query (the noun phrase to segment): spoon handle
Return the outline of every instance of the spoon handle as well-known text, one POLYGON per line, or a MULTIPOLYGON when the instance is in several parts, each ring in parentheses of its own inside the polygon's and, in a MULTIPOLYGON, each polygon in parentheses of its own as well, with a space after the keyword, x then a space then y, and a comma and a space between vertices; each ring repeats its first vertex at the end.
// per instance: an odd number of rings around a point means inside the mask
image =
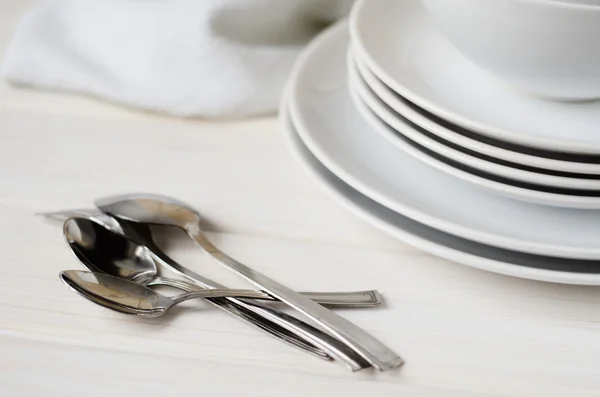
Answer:
POLYGON ((403 361, 399 356, 381 342, 365 331, 332 311, 278 282, 230 257, 213 245, 198 227, 186 229, 187 232, 202 249, 213 257, 216 261, 222 265, 291 307, 310 318, 329 332, 375 367, 382 371, 401 365, 403 361))
POLYGON ((205 289, 203 290, 196 290, 184 293, 170 298, 174 305, 191 299, 206 298, 221 298, 228 297, 258 299, 265 298, 269 298, 269 295, 261 291, 240 289, 205 289))
MULTIPOLYGON (((378 291, 374 290, 366 290, 364 291, 334 292, 299 292, 299 293, 324 306, 332 308, 364 308, 378 306, 384 301, 378 291)), ((269 295, 270 299, 274 299, 274 298, 269 295)))
POLYGON ((255 311, 249 310, 243 306, 233 303, 232 298, 210 298, 206 301, 213 303, 218 307, 243 320, 256 327, 266 333, 271 335, 285 343, 297 349, 321 359, 326 360, 332 360, 332 357, 319 348, 298 337, 297 333, 293 332, 262 316, 257 315, 255 311))
MULTIPOLYGON (((379 306, 384 301, 378 291, 374 290, 366 290, 364 291, 336 292, 301 292, 299 293, 322 305, 334 308, 363 308, 379 306)), ((190 284, 190 282, 166 277, 157 277, 147 285, 163 285, 185 290, 188 290, 188 287, 196 288, 195 285, 190 284)), ((278 303, 282 303, 266 293, 251 299, 271 301, 278 303)), ((241 298, 240 295, 235 297, 241 298)))

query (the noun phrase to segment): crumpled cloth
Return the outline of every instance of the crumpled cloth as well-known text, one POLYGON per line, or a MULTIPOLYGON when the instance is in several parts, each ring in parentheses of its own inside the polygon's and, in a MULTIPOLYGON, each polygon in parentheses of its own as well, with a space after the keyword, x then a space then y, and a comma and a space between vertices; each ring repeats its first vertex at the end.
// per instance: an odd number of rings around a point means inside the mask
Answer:
POLYGON ((354 0, 45 0, 26 13, 17 28, 0 65, 0 75, 12 83, 90 95, 128 106, 180 116, 197 116, 207 118, 238 118, 275 112, 288 75, 298 53, 320 30, 349 12, 354 0))

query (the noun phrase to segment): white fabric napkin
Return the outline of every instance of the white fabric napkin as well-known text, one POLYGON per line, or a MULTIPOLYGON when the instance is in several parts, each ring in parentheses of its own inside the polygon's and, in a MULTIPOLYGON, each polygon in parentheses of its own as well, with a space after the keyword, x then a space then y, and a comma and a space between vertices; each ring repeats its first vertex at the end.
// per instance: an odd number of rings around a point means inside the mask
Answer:
POLYGON ((11 82, 44 88, 88 94, 130 106, 182 116, 199 116, 209 118, 234 118, 268 113, 276 110, 280 95, 294 60, 303 46, 326 25, 347 14, 354 0, 45 0, 27 13, 19 25, 0 66, 0 74, 11 82))

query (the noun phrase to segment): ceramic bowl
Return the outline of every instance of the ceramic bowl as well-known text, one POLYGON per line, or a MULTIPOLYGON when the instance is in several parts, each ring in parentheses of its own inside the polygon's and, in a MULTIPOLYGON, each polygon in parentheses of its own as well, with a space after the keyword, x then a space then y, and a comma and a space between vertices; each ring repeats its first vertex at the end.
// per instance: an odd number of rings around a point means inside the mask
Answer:
POLYGON ((456 49, 472 62, 520 91, 550 99, 567 100, 587 100, 600 98, 600 11, 600 7, 592 5, 554 0, 421 0, 425 7, 442 33, 456 49))

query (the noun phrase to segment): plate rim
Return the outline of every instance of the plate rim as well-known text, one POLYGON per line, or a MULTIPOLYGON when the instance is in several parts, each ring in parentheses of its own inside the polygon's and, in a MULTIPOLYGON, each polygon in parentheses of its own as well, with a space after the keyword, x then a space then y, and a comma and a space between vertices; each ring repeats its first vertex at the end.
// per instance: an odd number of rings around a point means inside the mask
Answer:
POLYGON ((352 48, 352 56, 362 78, 378 97, 394 110, 418 126, 427 130, 444 140, 451 142, 468 150, 472 150, 497 159, 547 170, 571 173, 584 176, 588 174, 593 175, 600 175, 600 164, 553 159, 520 152, 492 145, 463 135, 430 119, 425 115, 403 103, 402 100, 409 101, 401 96, 377 77, 359 57, 352 48), (396 95, 403 99, 395 98, 396 95))
MULTIPOLYGON (((377 97, 375 93, 371 92, 366 81, 360 76, 359 71, 350 70, 350 85, 361 101, 362 105, 366 106, 377 118, 399 134, 405 136, 408 140, 413 141, 418 145, 435 152, 448 159, 483 172, 522 183, 533 185, 531 190, 536 191, 535 186, 537 185, 543 188, 544 186, 583 191, 593 191, 597 193, 598 208, 600 208, 600 179, 580 179, 537 173, 491 162, 451 148, 424 135, 409 124, 396 117, 392 112, 383 107, 383 100, 377 97), (502 174, 480 167, 507 169, 506 174, 502 174), (595 187, 574 186, 581 181, 587 181, 595 187), (573 186, 559 186, 559 183, 573 183, 573 186), (546 181, 535 180, 539 176, 546 181), (416 135, 416 139, 407 134, 416 135), (526 180, 528 174, 532 180, 526 180), (514 176, 508 176, 511 172, 514 176), (401 129, 399 123, 403 124, 401 129), (440 151, 434 148, 439 147, 440 151)), ((377 131, 385 135, 391 143, 398 146, 398 137, 391 131, 385 131, 377 126, 377 131)), ((490 180, 490 189, 497 191, 493 186, 510 184, 490 180)), ((555 197, 557 193, 543 192, 540 193, 555 197)), ((453 166, 444 163, 444 170, 453 166)), ((349 64, 349 68, 354 67, 349 64)))
POLYGON ((484 189, 492 194, 501 195, 509 199, 523 201, 535 204, 561 208, 595 210, 600 209, 600 196, 592 197, 563 195, 515 186, 494 181, 454 167, 425 153, 420 149, 398 139, 389 131, 392 127, 388 125, 370 110, 367 105, 363 103, 355 88, 351 87, 350 92, 353 103, 363 119, 389 142, 401 150, 418 160, 445 173, 450 177, 459 179, 472 184, 477 188, 484 189))
POLYGON ((427 99, 403 85, 385 71, 370 54, 360 32, 359 24, 364 13, 362 9, 378 0, 357 0, 349 16, 350 28, 350 34, 358 54, 367 64, 370 70, 382 81, 400 95, 424 109, 448 121, 486 136, 523 146, 565 153, 600 155, 600 143, 593 143, 578 141, 572 141, 533 136, 524 132, 519 133, 502 127, 495 127, 486 123, 472 120, 456 111, 446 108, 427 99))

